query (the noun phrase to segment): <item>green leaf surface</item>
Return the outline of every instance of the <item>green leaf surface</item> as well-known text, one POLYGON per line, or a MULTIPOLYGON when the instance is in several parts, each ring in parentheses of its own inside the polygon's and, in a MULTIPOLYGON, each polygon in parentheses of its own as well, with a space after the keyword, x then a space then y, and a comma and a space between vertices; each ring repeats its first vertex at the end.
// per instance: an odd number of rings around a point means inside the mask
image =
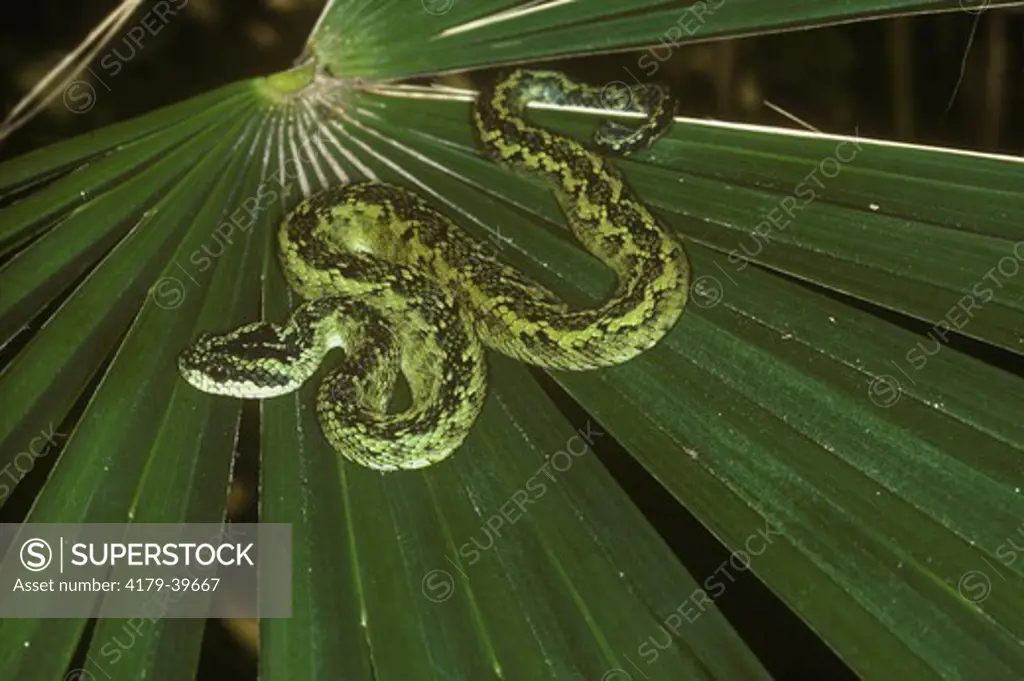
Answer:
MULTIPOLYGON (((264 620, 261 662, 264 678, 362 678, 371 673, 384 678, 415 678, 428 663, 435 674, 484 679, 498 673, 517 679, 543 673, 556 677, 596 677, 626 664, 625 660, 697 586, 648 527, 638 536, 635 524, 645 525, 622 491, 592 457, 571 463, 572 481, 544 472, 553 457, 574 433, 524 370, 497 358, 492 365, 492 395, 476 429, 452 466, 401 476, 384 476, 340 463, 321 438, 312 407, 315 386, 263 406, 263 520, 292 523, 295 532, 296 608, 293 621, 264 620), (629 548, 616 539, 620 528, 632 527, 629 548)), ((764 678, 764 672, 716 612, 694 629, 681 632, 681 640, 662 656, 668 668, 686 670, 695 678, 764 678), (705 650, 732 650, 731 655, 705 657, 705 650)), ((266 262, 265 317, 282 318, 288 311, 276 263, 266 262)), ((351 151, 350 163, 378 175, 388 169, 366 153, 351 151)))
MULTIPOLYGON (((233 400, 208 400, 176 384, 157 433, 139 441, 150 446, 150 457, 127 515, 134 522, 174 522, 211 523, 224 521, 227 484, 232 475, 241 404, 233 400)), ((163 681, 194 678, 205 622, 201 619, 99 619, 91 640, 85 670, 96 678, 134 680, 143 669, 146 678, 163 681)), ((169 316, 193 316, 200 303, 198 323, 207 325, 228 320, 241 325, 258 305, 258 289, 251 275, 263 256, 264 238, 247 236, 237 243, 213 244, 205 229, 195 229, 182 243, 173 262, 196 253, 223 252, 223 261, 203 284, 209 285, 209 297, 184 295, 178 308, 165 306, 169 301, 153 296, 149 325, 164 324, 169 316)), ((210 199, 204 203, 194 223, 205 227, 221 224, 223 206, 239 202, 241 189, 259 179, 259 164, 246 164, 250 155, 268 136, 266 132, 251 139, 253 148, 246 151, 247 135, 239 138, 236 154, 210 199)), ((151 369, 163 378, 176 356, 172 345, 151 369)), ((179 274, 176 264, 164 277, 179 274)), ((269 227, 266 221, 259 225, 260 233, 269 227)), ((140 326, 137 333, 147 332, 140 326)))
MULTIPOLYGON (((708 287, 728 295, 738 274, 753 262, 918 318, 1000 346, 1024 355, 1024 277, 1016 276, 1024 262, 1024 163, 1019 159, 899 147, 866 139, 790 134, 784 153, 782 132, 681 120, 653 149, 619 163, 662 218, 690 240, 725 254, 727 259, 701 275, 708 287), (698 171, 702 159, 715 161, 698 171)), ((558 207, 541 185, 508 187, 501 170, 475 155, 466 108, 455 102, 442 103, 413 88, 395 92, 404 96, 400 103, 362 102, 352 110, 356 120, 382 130, 446 166, 451 173, 553 223, 561 223, 558 207)), ((569 126, 566 117, 540 111, 537 120, 585 139, 594 119, 582 116, 569 126)), ((912 343, 897 358, 909 369, 921 360, 904 358, 912 343)))
MULTIPOLYGON (((157 295, 149 296, 147 279, 126 286, 121 258, 136 265, 145 257, 145 234, 157 248, 169 247, 156 262, 165 277, 210 239, 210 228, 236 197, 245 157, 228 153, 246 140, 244 133, 257 119, 234 123, 234 131, 155 206, 151 224, 130 234, 53 316, 51 327, 69 326, 67 334, 43 336, 42 343, 31 343, 25 354, 44 353, 51 362, 27 363, 19 359, 0 377, 0 381, 16 381, 32 369, 52 372, 39 387, 63 390, 63 410, 69 409, 78 393, 67 382, 69 372, 85 382, 90 374, 65 368, 82 360, 82 345, 90 357, 103 357, 114 349, 114 358, 30 513, 27 522, 128 522, 159 518, 161 522, 197 522, 222 520, 239 407, 233 403, 213 404, 182 388, 174 369, 176 356, 187 341, 187 325, 167 324, 172 313, 157 295), (91 296, 108 296, 112 287, 129 297, 139 316, 98 316, 92 328, 81 328, 91 296), (67 342, 75 330, 86 338, 81 345, 67 342), (165 243, 178 227, 179 242, 165 243), (130 414, 132 418, 112 418, 110 414, 130 414)), ((126 645, 127 637, 141 632, 128 629, 125 620, 101 621, 96 630, 86 672, 102 672, 113 678, 137 678, 140 668, 155 668, 170 655, 189 666, 165 667, 167 673, 178 675, 197 665, 202 622, 185 620, 152 622, 142 644, 126 645), (192 649, 185 659, 180 645, 186 642, 192 649)), ((0 622, 0 641, 34 641, 45 632, 49 653, 43 661, 32 647, 0 646, 0 669, 21 671, 18 678, 53 678, 64 674, 86 622, 80 619, 42 620, 10 619, 0 622)), ((233 249, 219 264, 215 284, 224 291, 224 280, 242 271, 244 249, 233 249)), ((28 412, 21 425, 55 419, 53 398, 24 404, 28 412)), ((228 313, 240 323, 245 318, 236 298, 252 294, 235 286, 234 297, 224 296, 228 313)), ((177 314, 195 314, 202 297, 194 296, 177 314)))
POLYGON ((216 111, 213 121, 223 122, 232 105, 240 104, 253 95, 253 81, 243 81, 223 87, 174 105, 83 135, 36 150, 14 159, 6 160, 0 167, 0 196, 27 186, 34 185, 64 171, 69 170, 102 154, 110 152, 156 132, 166 134, 177 126, 189 130, 194 122, 193 116, 216 111))
MULTIPOLYGON (((518 0, 423 0, 416 2, 333 2, 324 13, 310 42, 310 50, 337 76, 388 79, 619 50, 653 47, 638 58, 633 69, 625 67, 618 77, 624 79, 638 72, 653 76, 676 47, 693 42, 820 26, 880 17, 923 12, 966 11, 963 0, 703 0, 697 3, 671 0, 578 0, 571 2, 522 2, 518 0)), ((987 10, 1016 4, 1010 0, 996 0, 983 4, 987 10)), ((978 11, 973 3, 966 10, 978 11)))
MULTIPOLYGON (((999 597, 974 604, 964 596, 962 578, 976 568, 1006 561, 996 555, 1024 516, 1020 460, 1024 431, 1016 414, 1024 388, 1021 380, 944 347, 937 356, 909 355, 921 338, 749 264, 739 268, 694 239, 690 248, 697 283, 693 304, 667 342, 631 363, 605 371, 557 375, 558 380, 622 442, 653 475, 730 546, 742 549, 758 527, 774 527, 784 538, 752 566, 813 627, 824 632, 841 611, 849 628, 831 642, 847 662, 863 672, 917 678, 958 668, 966 678, 1010 678, 1022 663, 1020 622, 1013 614, 1024 601, 1019 565, 1004 565, 999 597), (830 579, 809 598, 805 588, 824 572, 830 579), (889 375, 892 359, 905 362, 899 380, 889 375), (942 624, 920 631, 921 613, 942 624), (905 357, 925 357, 916 369, 905 357)), ((527 256, 516 263, 561 293, 574 286, 577 297, 598 293, 608 280, 594 261, 565 241, 545 235, 551 201, 501 179, 502 204, 471 191, 472 184, 489 184, 469 154, 440 136, 468 113, 460 108, 435 124, 420 106, 404 112, 404 103, 368 102, 350 114, 363 125, 350 127, 353 145, 393 156, 392 167, 466 214, 486 219, 527 256), (408 115, 421 121, 415 130, 405 123, 408 115), (559 262, 558 278, 546 267, 549 262, 559 262)), ((892 158, 872 155, 866 139, 861 173, 884 180, 873 191, 902 195, 897 174, 881 172, 892 158)), ((662 194, 660 205, 680 215, 718 205, 709 190, 686 196, 662 194)), ((641 192, 668 186, 679 178, 641 157, 626 165, 629 176, 643 166, 641 192)), ((991 240, 961 231, 959 262, 984 262, 991 240)), ((979 170, 961 158, 951 182, 968 186, 973 175, 994 171, 990 159, 978 159, 979 170)), ((934 270, 959 264, 932 256, 946 246, 940 236, 921 243, 922 259, 934 270)), ((868 228, 892 220, 871 210, 860 218, 868 228)), ((685 236, 697 220, 667 220, 685 236)), ((1020 317, 997 307, 994 312, 1019 329, 1020 317)), ((855 262, 859 254, 852 242, 837 254, 855 262)), ((1019 164, 1007 159, 1004 173, 1019 173, 1019 164)), ((735 189, 720 180, 714 189, 723 195, 735 189)), ((670 139, 686 138, 687 131, 677 124, 670 139)), ((940 152, 931 151, 935 166, 944 167, 940 152)), ((996 183, 988 189, 997 196, 1005 190, 996 183)), ((958 201, 956 194, 932 199, 958 201)), ((926 152, 913 150, 919 164, 926 152)), ((981 203, 1000 211, 999 202, 981 203)), ((998 216, 978 215, 981 223, 998 216)))
MULTIPOLYGON (((263 405, 262 520, 292 522, 296 530, 295 619, 264 621, 264 674, 269 678, 289 678, 304 668, 311 676, 413 676, 427 662, 448 673, 485 677, 498 668, 516 677, 547 669, 553 676, 598 676, 619 667, 697 585, 587 449, 583 460, 569 459, 574 477, 545 479, 551 458, 574 432, 524 370, 503 359, 493 369, 494 394, 476 442, 442 478, 435 472, 395 478, 342 466, 320 436, 307 391, 263 405), (446 574, 456 595, 442 600, 432 591, 446 574), (395 575, 402 575, 402 599, 396 602, 395 575), (634 537, 627 548, 616 539, 626 530, 634 537), (339 646, 338 621, 351 627, 339 646), (495 545, 484 552, 470 549, 486 540, 495 545), (511 500, 538 506, 516 510, 511 500), (510 527, 490 528, 500 516, 510 527)), ((35 337, 0 379, 17 386, 32 371, 39 398, 24 403, 26 415, 10 420, 14 436, 37 421, 70 410, 76 394, 64 378, 65 403, 43 400, 80 357, 66 335, 78 333, 92 356, 114 355, 28 520, 136 520, 197 521, 221 517, 239 408, 233 400, 213 400, 186 388, 174 371, 174 357, 195 333, 238 324, 255 311, 254 262, 263 262, 267 316, 285 316, 287 303, 269 239, 295 184, 309 191, 327 179, 321 158, 292 167, 293 181, 263 213, 251 231, 260 247, 218 245, 217 224, 255 195, 297 150, 285 142, 302 116, 286 105, 272 115, 234 119, 232 132, 206 131, 218 142, 146 211, 150 217, 123 235, 113 250, 55 312, 47 328, 68 325, 60 334, 35 337), (142 310, 134 320, 113 309, 82 324, 84 310, 117 282, 123 297, 142 310), (126 284, 120 259, 136 264, 137 280, 126 284), (209 270, 192 267, 220 248, 209 270), (148 287, 139 264, 153 262, 148 287), (128 424, 106 415, 134 414, 128 424)), ((144 670, 157 678, 181 678, 196 664, 201 627, 195 622, 157 622, 138 645, 126 647, 130 621, 100 621, 92 635, 85 671, 125 679, 144 670)), ((695 678, 768 677, 719 613, 708 612, 699 626, 680 631, 660 659, 670 668, 690 671, 695 678)), ((11 620, 0 625, 4 641, 32 641, 46 628, 54 653, 31 673, 45 679, 67 667, 85 621, 11 620)), ((28 675, 34 651, 16 646, 4 650, 0 666, 28 675)), ((383 170, 372 156, 338 153, 336 172, 383 170)), ((64 248, 74 258, 93 245, 86 237, 64 248)), ((177 167, 172 152, 153 165, 166 173, 177 167)), ((97 201, 124 188, 118 183, 101 192, 97 201)))

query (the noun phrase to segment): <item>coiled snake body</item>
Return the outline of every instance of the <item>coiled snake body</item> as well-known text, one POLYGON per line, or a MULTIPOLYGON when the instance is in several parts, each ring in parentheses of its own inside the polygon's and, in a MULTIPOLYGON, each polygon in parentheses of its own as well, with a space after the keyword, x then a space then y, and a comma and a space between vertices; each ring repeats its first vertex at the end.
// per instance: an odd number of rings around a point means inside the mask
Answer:
MULTIPOLYGON (((280 259, 288 283, 306 300, 283 325, 260 321, 221 335, 203 335, 179 357, 179 371, 190 384, 208 393, 262 399, 294 391, 314 373, 324 355, 335 346, 345 349, 345 359, 321 384, 317 399, 318 416, 326 438, 345 459, 379 470, 413 469, 439 462, 460 446, 481 408, 486 391, 485 346, 517 359, 551 369, 585 370, 623 363, 654 345, 677 321, 686 303, 690 269, 683 249, 653 217, 605 158, 569 138, 527 122, 524 109, 530 100, 586 105, 598 103, 598 90, 574 83, 557 72, 517 70, 480 94, 472 115, 483 148, 495 161, 551 185, 576 239, 618 275, 614 291, 600 306, 572 310, 553 293, 501 261, 416 194, 389 184, 362 182, 326 190, 301 203, 285 220, 279 232, 280 259), (393 413, 388 409, 399 374, 405 377, 412 399, 409 408, 393 413)), ((671 120, 672 109, 664 89, 641 85, 624 104, 649 115, 636 130, 605 121, 594 136, 599 149, 623 154, 650 143, 671 120)))

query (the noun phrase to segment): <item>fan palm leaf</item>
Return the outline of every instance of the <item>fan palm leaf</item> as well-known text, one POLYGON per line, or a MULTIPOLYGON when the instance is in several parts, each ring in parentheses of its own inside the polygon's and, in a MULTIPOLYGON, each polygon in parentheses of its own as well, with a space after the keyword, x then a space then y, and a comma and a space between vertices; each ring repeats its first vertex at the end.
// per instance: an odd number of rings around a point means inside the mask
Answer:
MULTIPOLYGON (((705 13, 673 2, 350 1, 330 5, 309 42, 310 66, 225 87, 163 110, 13 159, 0 166, 0 244, 5 254, 0 310, 8 363, 0 376, 0 466, 25 468, 19 455, 38 432, 56 431, 59 445, 16 476, 19 483, 47 472, 25 522, 216 522, 222 519, 238 441, 258 432, 261 521, 293 524, 293 617, 260 622, 262 679, 761 679, 770 674, 715 604, 741 572, 752 571, 856 673, 869 678, 1014 679, 1024 667, 1024 559, 1010 547, 1024 520, 1022 378, 946 340, 960 335, 1007 358, 1024 354, 1024 166, 1019 158, 681 118, 653 148, 618 163, 631 184, 687 246, 694 270, 693 296, 682 320, 662 343, 633 362, 603 371, 540 375, 503 357, 491 356, 488 403, 463 448, 443 466, 384 476, 339 461, 320 434, 313 406, 314 385, 253 408, 196 392, 177 376, 174 358, 198 334, 262 318, 282 320, 294 302, 276 266, 274 227, 302 195, 363 177, 402 184, 422 193, 501 256, 573 302, 594 300, 607 290, 611 276, 571 240, 550 190, 502 170, 477 154, 468 120, 472 92, 397 83, 413 76, 909 13, 957 9, 956 3, 912 1, 702 3, 705 13), (615 442, 732 552, 707 574, 688 571, 606 468, 615 442), (572 420, 553 399, 552 378, 590 417, 572 420)), ((7 619, 0 623, 0 669, 5 678, 56 680, 77 664, 94 678, 191 679, 198 664, 202 620, 157 620, 128 639, 129 621, 7 619)), ((581 138, 606 113, 538 106, 538 121, 581 138)))

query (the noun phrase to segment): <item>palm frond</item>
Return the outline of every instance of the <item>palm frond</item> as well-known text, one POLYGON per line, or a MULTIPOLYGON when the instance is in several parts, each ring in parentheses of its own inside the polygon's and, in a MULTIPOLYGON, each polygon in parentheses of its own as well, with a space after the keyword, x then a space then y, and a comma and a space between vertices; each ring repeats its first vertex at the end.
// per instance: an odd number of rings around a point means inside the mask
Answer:
MULTIPOLYGON (((635 189, 686 242, 695 273, 692 303, 667 341, 631 363, 604 371, 552 376, 594 419, 573 425, 526 368, 492 356, 489 400, 468 441, 451 461, 424 471, 383 476, 339 462, 320 434, 311 404, 314 387, 260 404, 260 520, 293 523, 295 616, 261 622, 261 678, 614 678, 615 669, 660 678, 770 678, 758 659, 714 605, 727 577, 689 573, 593 453, 614 439, 733 552, 727 571, 751 570, 859 674, 867 677, 1012 679, 1024 663, 1022 562, 1006 561, 1003 547, 1024 516, 1020 461, 1024 430, 1017 413, 1024 380, 945 341, 952 330, 1006 356, 1024 354, 1024 244, 1024 168, 1020 159, 843 137, 679 119, 666 139, 620 164, 635 189), (911 333, 889 319, 918 319, 925 332, 911 333), (984 595, 965 578, 987 577, 984 595)), ((549 190, 506 173, 476 153, 468 120, 471 93, 444 88, 341 84, 306 66, 284 75, 244 82, 0 165, 2 276, 0 318, 8 364, 1 374, 0 467, 12 465, 24 442, 53 423, 69 435, 27 517, 28 522, 215 522, 222 519, 236 449, 256 414, 235 401, 204 396, 179 381, 174 358, 199 331, 226 329, 254 318, 283 319, 292 301, 277 266, 273 231, 286 210, 319 188, 364 177, 398 183, 420 191, 510 262, 574 302, 600 298, 611 277, 571 241, 549 190)), ((311 52, 336 75, 388 79, 654 44, 685 8, 666 2, 453 3, 425 1, 426 16, 391 21, 397 3, 337 2, 324 13, 311 52)), ((198 665, 202 620, 161 621, 110 662, 125 621, 27 620, 0 621, 0 668, 5 678, 60 679, 87 639, 85 670, 98 678, 189 678, 198 665)), ((711 14, 693 40, 956 7, 952 2, 773 3, 733 0, 711 14)), ((537 107, 540 122, 582 138, 601 112, 537 107)))

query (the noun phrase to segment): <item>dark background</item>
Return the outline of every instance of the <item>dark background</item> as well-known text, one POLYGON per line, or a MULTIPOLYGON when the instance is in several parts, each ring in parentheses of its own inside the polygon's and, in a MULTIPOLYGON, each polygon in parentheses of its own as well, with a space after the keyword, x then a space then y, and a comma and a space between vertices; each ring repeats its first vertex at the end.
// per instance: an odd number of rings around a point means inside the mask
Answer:
MULTIPOLYGON (((681 115, 792 127, 797 126, 764 104, 768 100, 820 130, 910 142, 1020 155, 1024 142, 1024 17, 1019 9, 891 19, 832 28, 677 47, 655 75, 679 94, 681 115)), ((156 36, 146 34, 141 50, 116 40, 109 47, 131 56, 114 77, 94 63, 95 76, 83 75, 96 94, 93 105, 81 113, 73 112, 78 100, 58 97, 33 121, 0 145, 0 160, 170 104, 238 79, 263 75, 289 67, 299 54, 324 0, 191 0, 156 36)), ((0 35, 0 102, 3 115, 116 5, 115 0, 37 0, 6 5, 0 35)), ((782 680, 855 679, 833 653, 757 580, 748 575, 715 601, 774 675, 782 680)), ((613 442, 597 452, 699 581, 730 555, 714 538, 613 442)), ((211 621, 206 630, 200 679, 256 679, 256 624, 248 621, 211 621)), ((637 62, 643 53, 623 53, 554 64, 595 83, 622 78, 624 66, 641 75, 637 62)), ((229 504, 234 518, 255 521, 256 456, 242 435, 238 479, 229 504)), ((538 377, 573 421, 585 422, 586 414, 538 371, 538 377)), ((4 516, 27 512, 33 491, 19 488, 22 503, 6 505, 4 516)), ((473 76, 455 75, 447 81, 470 86, 473 76)), ((248 406, 243 425, 255 426, 255 411, 248 406)), ((145 3, 124 30, 133 25, 153 3, 145 3)))
MULTIPOLYGON (((856 127, 863 136, 1004 153, 1019 153, 1024 145, 1024 9, 1017 9, 900 18, 674 48, 654 77, 677 90, 682 115, 785 126, 795 125, 763 104, 767 99, 824 132, 851 133, 856 127)), ((92 76, 83 76, 97 92, 96 104, 83 113, 71 112, 60 95, 39 117, 0 146, 0 158, 8 158, 40 146, 149 111, 238 79, 268 74, 288 66, 297 58, 324 0, 187 0, 186 6, 154 35, 146 35, 140 48, 113 78, 95 62, 92 76)), ((45 72, 70 50, 116 5, 115 0, 36 0, 31 3, 8 3, 0 33, 0 108, 5 115, 45 72)), ((641 76, 637 63, 642 53, 627 53, 573 60, 571 70, 596 82, 622 78, 624 66, 641 76)), ((115 40, 105 51, 116 48, 124 55, 132 54, 132 45, 115 40)), ((124 32, 156 1, 144 3, 124 32)))

